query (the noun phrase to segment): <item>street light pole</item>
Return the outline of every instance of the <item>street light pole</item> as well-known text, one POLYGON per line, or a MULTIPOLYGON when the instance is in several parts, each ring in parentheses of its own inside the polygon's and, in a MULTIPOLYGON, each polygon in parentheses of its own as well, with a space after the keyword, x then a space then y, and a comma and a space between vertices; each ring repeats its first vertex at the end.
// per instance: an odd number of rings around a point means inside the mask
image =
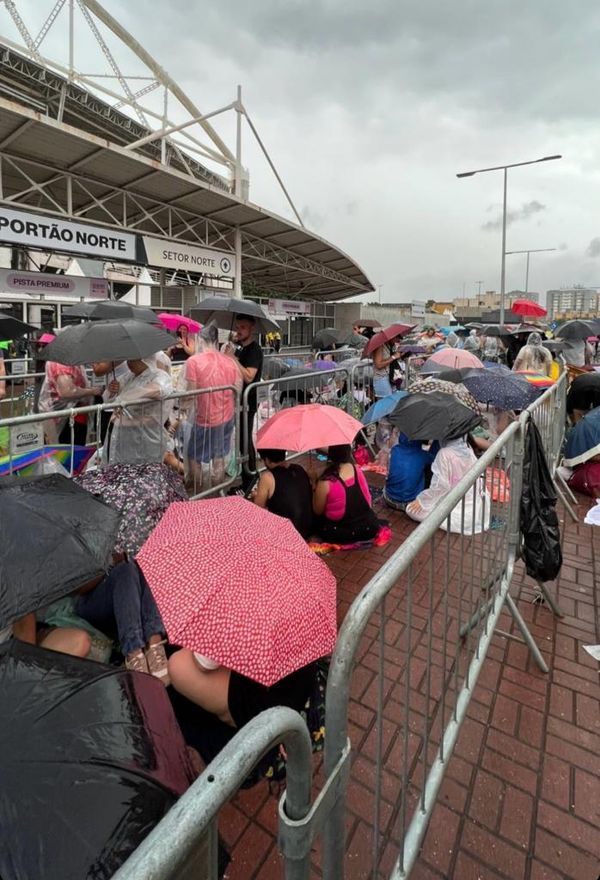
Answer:
POLYGON ((503 202, 502 235, 501 274, 500 295, 500 324, 504 324, 505 286, 506 228, 507 222, 507 173, 509 168, 521 167, 526 165, 537 164, 543 162, 560 159, 563 157, 557 154, 543 157, 534 160, 497 166, 488 167, 465 172, 457 173, 457 178, 462 178, 474 176, 475 174, 493 171, 503 171, 503 202))
POLYGON ((505 278, 506 234, 507 212, 507 167, 504 168, 503 195, 503 211, 502 234, 501 278, 500 303, 500 318, 499 320, 500 326, 504 326, 505 302, 505 278))

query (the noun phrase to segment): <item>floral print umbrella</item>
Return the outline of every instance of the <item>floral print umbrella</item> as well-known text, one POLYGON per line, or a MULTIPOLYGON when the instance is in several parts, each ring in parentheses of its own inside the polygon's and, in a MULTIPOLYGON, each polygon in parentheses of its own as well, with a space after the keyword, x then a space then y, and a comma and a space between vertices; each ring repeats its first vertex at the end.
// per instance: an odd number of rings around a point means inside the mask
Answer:
POLYGON ((87 472, 74 478, 74 482, 123 513, 115 547, 115 552, 125 552, 132 557, 136 554, 160 520, 166 510, 173 501, 188 500, 181 477, 165 465, 159 463, 137 464, 116 464, 95 471, 87 472))

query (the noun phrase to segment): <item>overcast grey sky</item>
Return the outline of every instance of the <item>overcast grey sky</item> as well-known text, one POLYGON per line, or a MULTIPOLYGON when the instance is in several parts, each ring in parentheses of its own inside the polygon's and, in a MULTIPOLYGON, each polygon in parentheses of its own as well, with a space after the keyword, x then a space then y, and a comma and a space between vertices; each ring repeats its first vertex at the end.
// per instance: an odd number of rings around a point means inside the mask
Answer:
MULTIPOLYGON (((219 2, 104 0, 104 4, 160 62, 206 112, 232 100, 237 82, 243 86, 245 103, 308 226, 346 251, 359 262, 375 284, 383 284, 383 300, 443 299, 476 292, 479 279, 485 289, 499 288, 502 179, 500 172, 457 180, 456 171, 562 153, 564 160, 510 171, 507 250, 557 247, 556 253, 531 255, 530 289, 540 290, 578 282, 600 286, 600 128, 597 96, 600 92, 600 4, 595 0, 568 4, 561 0, 456 0, 452 3, 417 0, 225 0, 219 2)), ((284 199, 247 133, 244 163, 250 167, 252 201, 289 216, 284 199)), ((525 256, 508 256, 507 289, 524 286, 525 256)), ((28 0, 19 5, 37 21, 42 4, 51 10, 54 0, 28 0)), ((214 127, 230 136, 230 125, 217 122, 214 127)))

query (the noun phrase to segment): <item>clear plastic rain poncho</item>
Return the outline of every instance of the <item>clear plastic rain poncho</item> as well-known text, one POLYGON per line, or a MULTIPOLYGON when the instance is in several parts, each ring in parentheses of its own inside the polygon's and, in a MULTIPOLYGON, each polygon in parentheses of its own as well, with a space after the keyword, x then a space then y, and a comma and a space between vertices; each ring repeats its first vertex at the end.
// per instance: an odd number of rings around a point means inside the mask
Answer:
MULTIPOLYGON (((432 463, 432 476, 430 487, 422 491, 412 503, 407 506, 407 515, 421 522, 441 504, 446 496, 460 481, 475 464, 477 460, 473 451, 464 437, 446 442, 441 448, 432 463)), ((468 535, 476 534, 488 529, 490 521, 490 507, 491 501, 480 477, 472 489, 466 493, 464 505, 464 529, 463 525, 463 506, 460 502, 452 511, 450 517, 450 532, 468 535)), ((440 528, 448 529, 448 521, 444 520, 440 528)))
POLYGON ((515 360, 513 367, 513 371, 525 371, 548 375, 552 364, 552 357, 549 351, 542 346, 542 338, 540 334, 536 332, 529 333, 526 345, 521 348, 515 360))
POLYGON ((152 462, 161 462, 167 449, 167 434, 164 428, 164 424, 169 414, 170 406, 161 400, 172 392, 171 378, 164 370, 156 367, 154 359, 150 357, 145 360, 146 368, 139 376, 131 373, 122 386, 117 396, 110 401, 115 407, 111 432, 107 440, 108 452, 105 456, 105 461, 110 464, 121 463, 138 464, 152 462), (131 403, 141 399, 149 399, 140 405, 131 403))

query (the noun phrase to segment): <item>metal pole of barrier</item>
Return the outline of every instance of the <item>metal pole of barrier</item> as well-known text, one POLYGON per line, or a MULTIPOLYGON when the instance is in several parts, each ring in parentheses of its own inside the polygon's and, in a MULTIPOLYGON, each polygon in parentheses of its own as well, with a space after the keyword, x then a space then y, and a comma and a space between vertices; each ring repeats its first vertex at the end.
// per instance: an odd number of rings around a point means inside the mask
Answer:
MULTIPOLYGON (((202 774, 113 876, 113 880, 177 880, 193 866, 199 880, 217 880, 213 863, 207 872, 206 865, 197 864, 198 845, 202 837, 215 821, 222 806, 229 801, 258 762, 274 746, 282 741, 287 753, 287 778, 285 798, 285 813, 292 820, 302 820, 308 814, 311 802, 312 758, 310 736, 303 718, 291 709, 280 707, 263 712, 245 725, 206 768, 202 774)), ((287 880, 308 880, 310 867, 310 851, 301 859, 285 858, 287 880)))
MULTIPOLYGON (((351 674, 358 645, 371 616, 399 577, 407 571, 425 544, 433 538, 440 526, 488 466, 492 464, 504 445, 519 429, 515 423, 478 460, 477 475, 469 474, 450 492, 442 504, 421 523, 357 596, 347 613, 340 631, 330 668, 326 694, 326 717, 327 735, 325 743, 325 770, 327 777, 333 772, 344 751, 347 740, 348 704, 351 674)), ((336 880, 342 876, 345 845, 344 812, 345 801, 343 789, 326 822, 323 845, 323 866, 325 880, 336 880)), ((466 709, 466 703, 463 710, 457 709, 458 727, 466 709)), ((449 756, 453 742, 447 739, 445 755, 449 756)), ((480 667, 470 664, 469 673, 472 677, 480 667)), ((476 664, 482 664, 485 653, 483 651, 476 664)), ((487 638, 492 638, 493 625, 487 638)), ((469 686, 474 685, 474 677, 469 686)))

